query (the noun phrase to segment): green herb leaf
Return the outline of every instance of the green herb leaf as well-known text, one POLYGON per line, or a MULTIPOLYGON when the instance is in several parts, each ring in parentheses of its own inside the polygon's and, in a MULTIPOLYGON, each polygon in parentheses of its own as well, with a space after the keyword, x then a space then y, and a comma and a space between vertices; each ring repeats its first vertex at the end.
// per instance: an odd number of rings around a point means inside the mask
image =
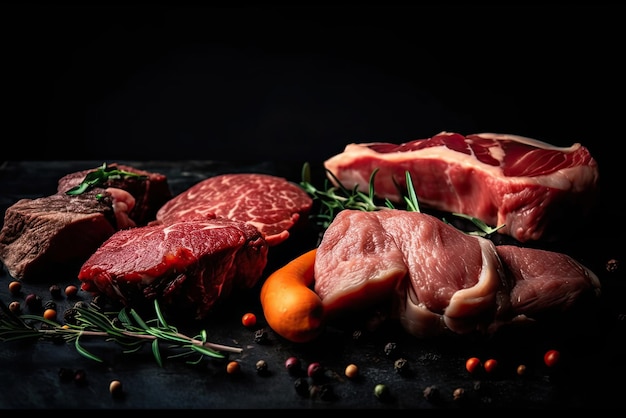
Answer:
MULTIPOLYGON (((134 177, 140 179, 146 179, 148 176, 108 167, 106 163, 103 163, 102 166, 95 170, 88 173, 80 184, 71 188, 65 192, 68 195, 79 195, 89 190, 93 187, 105 184, 110 179, 121 179, 130 177, 134 177)), ((100 194, 97 198, 101 198, 100 194)))

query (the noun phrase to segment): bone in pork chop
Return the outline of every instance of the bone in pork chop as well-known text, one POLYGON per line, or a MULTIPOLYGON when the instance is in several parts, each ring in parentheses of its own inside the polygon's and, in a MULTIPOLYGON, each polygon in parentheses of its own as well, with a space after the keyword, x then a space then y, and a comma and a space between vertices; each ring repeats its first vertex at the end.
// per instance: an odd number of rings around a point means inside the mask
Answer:
POLYGON ((82 283, 81 290, 101 293, 128 306, 143 306, 145 302, 157 299, 166 307, 174 306, 177 313, 184 316, 192 316, 197 319, 203 319, 218 301, 227 297, 235 289, 250 289, 258 282, 267 263, 268 246, 258 230, 252 225, 236 220, 215 217, 152 225, 119 231, 112 235, 83 265, 78 276, 82 283))
MULTIPOLYGON (((461 213, 477 218, 491 226, 503 226, 497 232, 511 236, 521 242, 544 239, 553 240, 561 237, 571 230, 570 225, 590 213, 597 192, 598 168, 588 149, 577 143, 569 147, 556 147, 540 141, 515 135, 484 133, 465 136, 455 133, 443 132, 430 138, 415 140, 401 144, 378 142, 346 145, 344 151, 326 160, 324 165, 348 190, 357 186, 363 192, 368 192, 370 176, 375 170, 374 191, 379 198, 387 198, 394 202, 402 202, 406 192, 406 171, 410 173, 418 200, 423 206, 443 211, 461 213)), ((329 175, 330 181, 337 182, 329 175)))
POLYGON ((202 218, 218 216, 249 223, 259 230, 270 246, 274 246, 286 240, 291 229, 305 221, 313 203, 311 197, 301 188, 281 177, 254 173, 221 174, 203 180, 173 198, 160 209, 156 216, 157 220, 166 224, 185 219, 202 218))
POLYGON ((458 334, 495 332, 501 325, 524 319, 535 319, 547 312, 568 310, 587 294, 598 295, 600 288, 599 280, 592 272, 566 255, 540 250, 502 246, 501 251, 488 239, 466 234, 430 215, 399 210, 384 210, 373 212, 342 210, 336 217, 324 234, 317 251, 315 263, 315 290, 321 298, 329 318, 338 317, 348 312, 389 302, 392 313, 409 333, 421 337, 439 335, 449 331, 458 334))

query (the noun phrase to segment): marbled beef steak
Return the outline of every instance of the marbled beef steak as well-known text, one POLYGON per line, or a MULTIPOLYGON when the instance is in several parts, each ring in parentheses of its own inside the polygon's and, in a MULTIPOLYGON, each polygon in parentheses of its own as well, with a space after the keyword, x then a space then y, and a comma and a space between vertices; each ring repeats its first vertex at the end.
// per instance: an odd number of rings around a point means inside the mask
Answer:
POLYGON ((267 262, 268 245, 256 228, 245 222, 223 218, 209 217, 202 220, 188 220, 163 224, 158 224, 118 231, 109 238, 83 265, 78 276, 82 283, 82 290, 103 294, 128 306, 144 306, 146 301, 159 300, 166 307, 173 308, 180 315, 201 319, 205 317, 217 302, 229 296, 234 289, 250 289, 259 281, 267 262))
POLYGON ((270 246, 275 246, 285 241, 289 236, 289 230, 304 223, 312 206, 312 199, 303 189, 281 177, 255 173, 237 173, 220 175, 208 178, 196 184, 167 202, 157 213, 157 220, 164 223, 169 223, 183 219, 198 218, 202 219, 208 216, 220 216, 230 219, 243 221, 255 226, 265 238, 270 246))

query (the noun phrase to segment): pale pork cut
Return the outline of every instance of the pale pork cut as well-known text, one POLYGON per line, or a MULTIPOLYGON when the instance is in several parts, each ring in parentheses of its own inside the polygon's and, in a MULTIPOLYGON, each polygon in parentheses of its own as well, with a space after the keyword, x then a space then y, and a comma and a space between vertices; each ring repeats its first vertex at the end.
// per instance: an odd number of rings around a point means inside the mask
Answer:
POLYGON ((290 230, 306 221, 306 217, 312 206, 312 199, 303 189, 281 177, 255 173, 236 173, 234 174, 224 174, 208 178, 197 183, 162 206, 156 216, 157 220, 166 224, 181 220, 217 216, 249 223, 257 228, 271 247, 288 239, 290 230))
POLYGON ((599 296, 600 284, 594 273, 565 254, 513 246, 497 246, 486 238, 467 234, 431 215, 394 209, 371 212, 344 210, 339 212, 324 234, 317 250, 315 264, 315 290, 321 298, 328 317, 334 318, 381 304, 388 304, 392 313, 410 334, 420 337, 436 336, 449 332, 457 334, 492 333, 504 324, 538 319, 548 312, 566 312, 588 295, 599 296))
POLYGON ((256 228, 244 222, 216 217, 152 225, 119 231, 106 240, 83 265, 78 276, 82 283, 82 290, 105 295, 128 306, 143 306, 146 301, 159 300, 165 308, 173 308, 179 315, 201 319, 206 317, 215 304, 229 296, 233 290, 244 290, 252 288, 260 279, 267 262, 268 245, 256 228))
POLYGON ((571 226, 589 213, 595 202, 599 172, 597 164, 587 148, 578 143, 565 147, 558 147, 533 139, 515 135, 484 133, 464 136, 457 133, 443 132, 430 138, 415 140, 400 144, 377 142, 348 144, 342 152, 331 157, 324 162, 324 166, 333 176, 328 176, 337 185, 334 176, 348 189, 356 187, 365 192, 369 190, 370 177, 375 170, 374 190, 377 197, 403 203, 406 192, 406 172, 410 173, 418 200, 423 207, 475 217, 492 226, 503 226, 497 232, 511 236, 521 243, 543 239, 551 241, 563 236, 571 226))

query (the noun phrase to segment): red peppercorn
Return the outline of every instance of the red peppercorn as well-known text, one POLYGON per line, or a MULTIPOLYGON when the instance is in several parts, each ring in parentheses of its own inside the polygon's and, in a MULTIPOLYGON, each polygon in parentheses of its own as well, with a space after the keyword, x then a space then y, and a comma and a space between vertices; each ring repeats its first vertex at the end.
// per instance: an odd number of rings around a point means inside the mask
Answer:
POLYGON ((467 371, 472 374, 478 372, 481 368, 481 362, 479 358, 475 357, 472 357, 466 360, 465 366, 467 371))
POLYGON ((256 325, 257 319, 255 314, 253 313, 247 313, 242 316, 242 324, 246 327, 252 327, 256 325))
POLYGON ((553 367, 556 366, 560 359, 560 353, 558 350, 552 349, 547 351, 544 355, 544 361, 545 365, 549 367, 553 367))
POLYGON ((498 365, 498 364, 497 360, 493 359, 489 359, 485 361, 483 365, 484 370, 488 373, 493 373, 496 369, 498 365))

